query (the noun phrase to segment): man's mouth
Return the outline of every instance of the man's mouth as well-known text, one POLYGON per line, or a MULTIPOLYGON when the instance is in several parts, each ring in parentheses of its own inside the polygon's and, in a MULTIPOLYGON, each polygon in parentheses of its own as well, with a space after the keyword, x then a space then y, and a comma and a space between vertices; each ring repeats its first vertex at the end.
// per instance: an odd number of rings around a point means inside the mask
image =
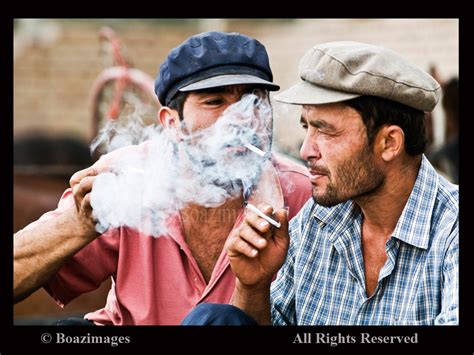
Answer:
POLYGON ((328 175, 320 171, 311 169, 308 169, 308 170, 310 174, 310 179, 311 183, 315 183, 320 179, 328 175))
POLYGON ((226 145, 224 148, 227 152, 232 153, 239 155, 243 155, 247 153, 248 151, 248 149, 243 146, 226 145))

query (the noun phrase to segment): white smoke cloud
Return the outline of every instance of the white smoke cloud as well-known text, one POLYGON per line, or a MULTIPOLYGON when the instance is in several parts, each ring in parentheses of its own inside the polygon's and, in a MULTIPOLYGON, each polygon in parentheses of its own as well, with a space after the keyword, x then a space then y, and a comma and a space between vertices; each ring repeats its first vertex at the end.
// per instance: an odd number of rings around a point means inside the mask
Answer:
MULTIPOLYGON (((107 166, 107 171, 98 175, 91 191, 91 202, 94 217, 98 222, 95 228, 101 233, 110 228, 125 226, 135 229, 146 235, 158 236, 167 233, 167 219, 189 204, 196 204, 208 207, 218 207, 228 199, 237 197, 241 194, 249 195, 251 188, 259 179, 263 165, 269 154, 262 157, 243 146, 249 143, 268 153, 271 149, 272 113, 268 98, 263 98, 254 94, 245 94, 241 100, 228 107, 214 125, 207 128, 182 136, 178 143, 170 131, 156 127, 136 128, 141 124, 139 118, 129 120, 130 130, 126 125, 119 129, 113 127, 113 149, 121 142, 139 144, 121 148, 100 159, 97 164, 107 166)), ((111 146, 110 134, 111 129, 110 125, 99 134, 100 144, 111 146)))

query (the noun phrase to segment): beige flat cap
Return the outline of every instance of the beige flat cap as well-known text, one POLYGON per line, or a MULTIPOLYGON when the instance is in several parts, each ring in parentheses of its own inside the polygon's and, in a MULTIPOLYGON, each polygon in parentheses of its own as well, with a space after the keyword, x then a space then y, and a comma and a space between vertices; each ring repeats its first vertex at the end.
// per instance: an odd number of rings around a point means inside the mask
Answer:
POLYGON ((318 45, 306 52, 299 63, 299 73, 302 81, 296 84, 274 97, 278 101, 286 103, 304 105, 332 103, 347 100, 364 95, 370 95, 389 99, 423 111, 432 111, 438 102, 441 95, 441 88, 439 83, 428 74, 410 63, 400 55, 393 51, 382 47, 358 42, 342 41, 340 42, 330 42, 318 45))

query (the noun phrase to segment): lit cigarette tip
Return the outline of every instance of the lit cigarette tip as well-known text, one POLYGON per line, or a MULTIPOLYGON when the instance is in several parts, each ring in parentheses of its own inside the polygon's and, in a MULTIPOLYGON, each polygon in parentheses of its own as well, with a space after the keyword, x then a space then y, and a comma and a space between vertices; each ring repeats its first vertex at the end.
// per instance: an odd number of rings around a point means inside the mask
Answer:
POLYGON ((246 143, 244 146, 248 149, 261 156, 262 157, 263 157, 267 154, 266 153, 257 147, 249 143, 246 143))
POLYGON ((264 219, 274 226, 278 228, 282 227, 281 226, 281 224, 273 219, 269 217, 252 204, 248 203, 246 204, 246 208, 247 208, 258 215, 260 217, 264 219))

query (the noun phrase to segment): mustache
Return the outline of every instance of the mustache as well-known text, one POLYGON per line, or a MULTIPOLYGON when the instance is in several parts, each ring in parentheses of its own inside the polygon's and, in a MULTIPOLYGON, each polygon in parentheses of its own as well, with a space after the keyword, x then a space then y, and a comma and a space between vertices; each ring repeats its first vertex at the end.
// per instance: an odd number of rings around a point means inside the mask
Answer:
POLYGON ((264 142, 263 138, 262 138, 255 134, 256 135, 253 135, 247 139, 243 140, 238 138, 232 139, 234 140, 224 142, 223 145, 224 148, 230 147, 234 147, 243 146, 249 143, 261 149, 263 147, 264 143, 264 142))
POLYGON ((322 174, 329 175, 330 173, 330 172, 327 167, 322 166, 317 164, 318 163, 307 162, 307 167, 309 170, 317 172, 322 174))

